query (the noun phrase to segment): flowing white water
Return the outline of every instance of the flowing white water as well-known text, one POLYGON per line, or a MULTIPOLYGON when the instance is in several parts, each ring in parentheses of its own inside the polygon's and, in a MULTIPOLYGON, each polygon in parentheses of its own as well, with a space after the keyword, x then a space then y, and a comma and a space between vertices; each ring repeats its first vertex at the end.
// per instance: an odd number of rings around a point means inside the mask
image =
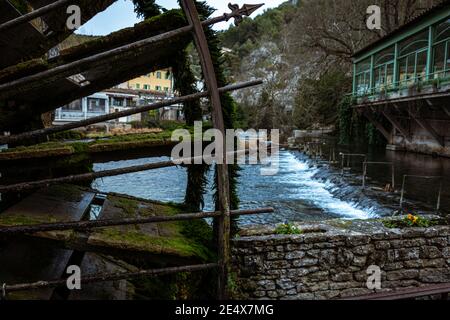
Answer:
POLYGON ((310 201, 316 206, 322 208, 326 211, 346 218, 366 219, 373 217, 373 214, 357 208, 356 204, 341 200, 334 197, 330 191, 335 186, 330 182, 324 183, 313 179, 319 169, 312 167, 305 161, 299 160, 291 152, 283 152, 280 156, 280 174, 275 178, 279 184, 286 183, 290 183, 297 186, 292 191, 290 197, 310 201))
MULTIPOLYGON (((279 173, 274 176, 261 176, 260 166, 248 165, 242 166, 239 182, 239 192, 242 208, 252 208, 266 206, 273 206, 276 210, 275 214, 246 217, 241 217, 240 224, 271 223, 304 220, 320 220, 332 218, 365 219, 375 216, 368 210, 358 208, 356 204, 337 198, 329 191, 337 187, 330 182, 320 182, 313 177, 320 169, 310 166, 306 160, 299 159, 292 153, 288 151, 281 151, 279 161, 279 173)), ((116 192, 154 200, 182 202, 184 195, 184 189, 186 185, 186 174, 185 169, 176 167, 100 179, 93 182, 93 187, 105 192, 116 192)), ((97 171, 166 160, 169 158, 161 157, 95 164, 94 170, 97 171)), ((212 193, 210 190, 205 197, 206 210, 213 210, 212 193)), ((212 172, 210 172, 210 180, 212 180, 212 172)))

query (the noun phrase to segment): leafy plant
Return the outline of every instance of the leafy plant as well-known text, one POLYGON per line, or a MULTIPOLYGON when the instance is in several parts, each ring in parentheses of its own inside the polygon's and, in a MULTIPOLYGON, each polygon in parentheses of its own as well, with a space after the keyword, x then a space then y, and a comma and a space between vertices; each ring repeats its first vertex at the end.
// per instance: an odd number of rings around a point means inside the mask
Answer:
POLYGON ((293 224, 291 223, 287 223, 279 225, 274 232, 279 235, 298 235, 303 233, 303 231, 301 230, 293 224))
POLYGON ((383 223, 386 228, 391 228, 389 229, 398 228, 410 228, 415 227, 424 228, 428 228, 432 226, 437 225, 437 222, 432 220, 427 219, 419 216, 418 215, 408 214, 405 218, 400 221, 384 221, 383 223))

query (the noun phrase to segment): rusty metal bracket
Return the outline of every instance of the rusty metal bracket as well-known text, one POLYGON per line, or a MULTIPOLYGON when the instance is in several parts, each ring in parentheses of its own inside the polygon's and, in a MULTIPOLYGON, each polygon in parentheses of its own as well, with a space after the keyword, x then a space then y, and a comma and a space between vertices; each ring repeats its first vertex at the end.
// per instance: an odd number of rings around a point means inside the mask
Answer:
POLYGON ((228 21, 232 18, 236 19, 235 20, 235 24, 236 26, 240 24, 243 20, 243 16, 249 16, 258 9, 265 5, 263 4, 258 4, 254 5, 244 4, 240 9, 238 4, 235 4, 229 3, 228 6, 231 11, 232 9, 232 13, 229 14, 225 13, 224 15, 226 19, 226 21, 228 21))

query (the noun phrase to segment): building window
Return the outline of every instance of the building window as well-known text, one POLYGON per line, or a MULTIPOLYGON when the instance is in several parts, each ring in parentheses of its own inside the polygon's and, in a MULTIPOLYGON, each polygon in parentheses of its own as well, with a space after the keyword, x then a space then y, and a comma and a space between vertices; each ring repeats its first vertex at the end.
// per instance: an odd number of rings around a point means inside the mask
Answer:
POLYGON ((150 86, 146 84, 144 86, 144 90, 150 90, 150 86))
POLYGON ((436 27, 435 36, 435 44, 433 50, 434 74, 434 78, 441 78, 445 77, 449 75, 450 65, 449 57, 450 45, 450 19, 441 23, 436 27))
POLYGON ((435 42, 439 42, 444 40, 448 40, 450 37, 450 19, 447 20, 437 26, 436 29, 435 42))
POLYGON ((156 86, 156 90, 159 91, 161 91, 161 86, 156 86))
POLYGON ((122 98, 112 98, 112 105, 115 106, 122 107, 124 103, 124 99, 122 98))
POLYGON ((157 78, 158 79, 162 79, 162 73, 158 71, 156 74, 157 78))
POLYGON ((138 89, 140 89, 140 84, 135 84, 135 88, 138 89))
POLYGON ((93 98, 87 98, 88 112, 105 112, 106 110, 106 101, 105 99, 93 98))
POLYGON ((394 62, 395 58, 394 47, 389 48, 379 53, 374 57, 374 89, 379 90, 385 89, 391 87, 393 83, 394 73, 394 62))
POLYGON ((169 91, 169 87, 164 87, 164 90, 167 94, 169 91))
POLYGON ((400 43, 399 48, 399 64, 400 74, 399 78, 401 87, 423 80, 426 75, 427 61, 428 35, 428 29, 400 43))
POLYGON ((165 79, 168 80, 171 78, 170 72, 168 70, 165 75, 165 79))
POLYGON ((369 93, 370 91, 370 68, 371 64, 370 59, 363 60, 365 61, 359 62, 356 66, 356 93, 359 95, 365 95, 369 93))
POLYGON ((75 112, 82 112, 82 104, 81 99, 77 100, 76 100, 70 103, 69 104, 62 107, 62 111, 75 112))

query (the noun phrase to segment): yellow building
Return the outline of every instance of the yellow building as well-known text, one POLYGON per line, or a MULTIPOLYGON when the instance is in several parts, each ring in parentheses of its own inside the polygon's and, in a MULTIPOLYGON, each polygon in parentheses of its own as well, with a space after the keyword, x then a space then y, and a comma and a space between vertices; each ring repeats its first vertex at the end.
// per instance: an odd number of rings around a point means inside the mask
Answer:
POLYGON ((128 81, 126 84, 127 89, 140 90, 156 91, 163 92, 167 94, 173 94, 173 78, 172 73, 170 69, 165 69, 150 73, 132 80, 128 81))

